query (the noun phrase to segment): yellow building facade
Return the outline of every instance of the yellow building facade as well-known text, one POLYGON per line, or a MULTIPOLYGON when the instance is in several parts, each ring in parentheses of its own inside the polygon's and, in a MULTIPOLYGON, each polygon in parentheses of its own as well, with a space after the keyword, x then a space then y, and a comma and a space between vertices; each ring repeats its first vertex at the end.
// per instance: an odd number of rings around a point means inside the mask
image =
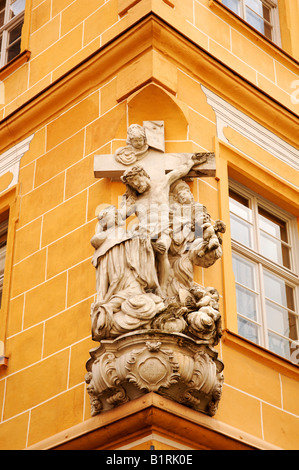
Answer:
POLYGON ((23 23, 19 53, 0 68, 0 222, 8 221, 0 321, 0 449, 150 449, 259 449, 299 449, 299 318, 299 192, 299 133, 298 120, 299 98, 299 0, 255 1, 181 0, 26 0, 21 7, 23 23), (148 120, 165 121, 165 152, 216 152, 216 176, 196 179, 189 183, 195 199, 207 206, 212 218, 224 220, 228 228, 223 236, 223 258, 209 269, 197 268, 195 281, 203 286, 213 285, 219 291, 223 333, 217 352, 224 365, 223 393, 216 416, 209 417, 153 393, 91 418, 85 378, 89 349, 96 347, 90 332, 90 306, 95 297, 95 270, 91 263, 93 249, 90 243, 101 204, 118 204, 118 199, 124 192, 124 184, 94 176, 94 156, 112 153, 125 144, 128 125, 148 120))

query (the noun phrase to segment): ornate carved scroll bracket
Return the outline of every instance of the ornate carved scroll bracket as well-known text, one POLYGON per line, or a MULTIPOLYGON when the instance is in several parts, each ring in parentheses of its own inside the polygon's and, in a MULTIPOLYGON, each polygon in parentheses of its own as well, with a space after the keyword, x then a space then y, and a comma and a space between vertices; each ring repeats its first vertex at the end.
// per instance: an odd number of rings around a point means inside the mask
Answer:
POLYGON ((105 411, 150 392, 156 392, 173 400, 199 411, 213 416, 216 412, 221 395, 223 379, 223 364, 217 357, 217 352, 207 344, 207 341, 196 341, 180 333, 165 333, 155 330, 140 330, 133 333, 126 334, 114 340, 103 340, 101 346, 91 351, 91 357, 88 362, 86 380, 91 401, 92 415, 105 411))

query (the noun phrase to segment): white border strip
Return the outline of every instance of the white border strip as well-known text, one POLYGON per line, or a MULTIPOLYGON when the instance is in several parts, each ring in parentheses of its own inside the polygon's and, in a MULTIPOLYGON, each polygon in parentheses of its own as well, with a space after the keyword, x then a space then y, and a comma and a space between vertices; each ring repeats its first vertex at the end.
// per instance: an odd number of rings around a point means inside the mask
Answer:
POLYGON ((261 125, 205 87, 202 84, 201 87, 207 98, 207 102, 213 109, 216 115, 217 135, 220 139, 229 144, 229 142, 225 136, 223 131, 225 127, 229 126, 245 137, 259 146, 280 160, 297 170, 299 170, 299 150, 289 144, 261 125))

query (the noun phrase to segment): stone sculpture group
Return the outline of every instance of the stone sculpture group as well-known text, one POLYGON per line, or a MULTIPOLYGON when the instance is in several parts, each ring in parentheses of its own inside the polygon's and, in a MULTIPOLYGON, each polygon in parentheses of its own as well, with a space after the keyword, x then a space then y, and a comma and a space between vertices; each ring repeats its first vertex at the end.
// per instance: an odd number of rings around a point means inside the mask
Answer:
POLYGON ((149 174, 142 163, 145 158, 149 161, 152 151, 147 139, 145 127, 134 124, 129 127, 127 145, 117 150, 113 158, 125 168, 120 179, 126 187, 120 207, 108 206, 98 214, 98 223, 91 243, 95 250, 92 262, 96 270, 96 300, 91 307, 92 338, 101 344, 89 352, 91 357, 87 363, 86 383, 91 402, 91 411, 93 415, 124 403, 148 392, 156 392, 178 402, 211 415, 215 414, 220 399, 223 380, 223 366, 214 347, 218 344, 221 336, 221 316, 219 310, 219 294, 214 287, 202 287, 194 282, 194 266, 208 268, 222 256, 222 235, 225 231, 225 224, 220 220, 212 221, 206 207, 195 201, 188 183, 184 180, 193 168, 202 168, 210 154, 181 154, 179 164, 166 173, 162 171, 149 174), (127 227, 126 220, 132 215, 137 223, 127 227))

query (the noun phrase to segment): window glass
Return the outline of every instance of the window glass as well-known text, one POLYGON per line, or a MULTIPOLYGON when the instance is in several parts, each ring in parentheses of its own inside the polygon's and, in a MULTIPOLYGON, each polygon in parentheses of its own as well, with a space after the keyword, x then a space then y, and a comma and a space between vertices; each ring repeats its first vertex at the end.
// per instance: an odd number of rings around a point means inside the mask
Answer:
POLYGON ((261 229, 265 231, 271 235, 284 241, 288 242, 287 234, 286 223, 264 209, 260 207, 258 208, 259 218, 259 225, 261 229))
POLYGON ((291 354, 290 349, 291 351, 290 342, 286 339, 281 337, 270 332, 269 332, 268 336, 269 348, 272 351, 277 354, 290 360, 291 358, 291 354))
POLYGON ((238 326, 239 334, 252 341, 288 359, 293 360, 294 345, 298 340, 299 321, 298 304, 296 298, 296 291, 299 287, 298 277, 294 271, 291 261, 294 256, 294 248, 289 241, 295 237, 295 230, 291 238, 290 236, 293 225, 291 223, 292 216, 275 207, 248 189, 232 184, 229 194, 232 245, 233 253, 232 261, 235 280, 238 326))
POLYGON ((25 10, 25 0, 11 0, 10 3, 10 12, 11 18, 18 15, 19 14, 23 11, 25 10))
POLYGON ((270 9, 265 7, 262 7, 262 11, 259 15, 254 12, 250 8, 246 7, 246 20, 250 24, 256 29, 270 39, 272 38, 272 28, 270 22, 270 9))
POLYGON ((8 62, 18 55, 20 52, 21 42, 21 38, 22 24, 19 24, 9 32, 9 45, 7 49, 7 60, 8 62))
POLYGON ((230 201, 230 208, 231 212, 232 212, 238 216, 250 222, 252 221, 252 216, 251 211, 249 207, 249 200, 246 198, 240 195, 232 190, 229 191, 230 201))
POLYGON ((283 308, 266 300, 267 322, 268 328, 284 336, 293 340, 297 340, 297 332, 295 327, 297 320, 297 315, 283 308))
POLYGON ((256 29, 263 34, 264 34, 264 22, 262 18, 257 15, 252 11, 250 9, 246 8, 246 19, 248 22, 250 24, 256 29))
POLYGON ((5 0, 0 0, 0 27, 3 26, 4 22, 5 12, 5 0))
POLYGON ((256 291, 256 265, 235 254, 233 254, 233 267, 236 284, 236 295, 238 319, 238 330, 241 335, 254 342, 259 343, 260 328, 257 322, 259 322, 258 298, 258 294, 256 291))
POLYGON ((264 280, 265 296, 269 299, 285 307, 293 309, 294 307, 294 302, 293 298, 292 289, 284 280, 270 273, 265 270, 264 273, 264 280))
POLYGON ((279 264, 281 264, 290 269, 290 263, 289 248, 277 240, 262 232, 260 234, 260 239, 261 253, 267 258, 279 264))
POLYGON ((229 8, 235 13, 241 17, 245 20, 252 26, 261 33, 270 39, 273 39, 273 27, 272 12, 274 8, 269 6, 262 0, 222 0, 223 4, 229 8))
POLYGON ((10 31, 9 36, 9 45, 10 45, 15 42, 21 37, 22 25, 23 24, 20 24, 18 25, 10 31))
POLYGON ((267 211, 260 207, 258 209, 259 217, 260 239, 260 248, 263 255, 275 262, 283 265, 288 268, 291 268, 290 263, 290 247, 288 244, 288 235, 286 222, 271 214, 267 211))
MULTIPOLYGON (((292 340, 298 340, 298 317, 295 312, 294 289, 283 280, 265 271, 264 276, 265 289, 266 303, 267 323, 269 329, 283 336, 292 340)), ((286 340, 280 341, 276 340, 275 344, 286 344, 286 340)), ((272 341, 274 336, 271 334, 272 341)), ((287 344, 289 344, 289 340, 287 340, 287 344)))
POLYGON ((252 234, 252 212, 249 206, 249 202, 247 199, 232 191, 230 191, 230 211, 231 233, 233 239, 251 248, 253 243, 252 234))
POLYGON ((261 343, 260 342, 259 338, 260 334, 259 331, 259 327, 251 322, 244 319, 245 318, 238 317, 238 331, 240 335, 253 342, 257 344, 261 343))
POLYGON ((21 40, 22 28, 24 20, 25 0, 0 0, 0 22, 1 34, 0 67, 2 67, 8 62, 15 58, 21 51, 21 40))
POLYGON ((236 281, 246 287, 250 289, 255 290, 256 288, 255 273, 255 265, 252 263, 239 256, 234 254, 233 257, 233 269, 236 281))
POLYGON ((19 40, 13 43, 13 45, 9 46, 7 53, 7 62, 8 62, 15 58, 20 52, 21 41, 19 38, 19 40))
POLYGON ((1 307, 2 293, 3 287, 4 273, 6 254, 7 237, 8 225, 8 212, 7 212, 0 217, 5 219, 0 223, 0 305, 1 307))
POLYGON ((237 14, 239 14, 239 0, 223 0, 223 4, 229 8, 237 14))

